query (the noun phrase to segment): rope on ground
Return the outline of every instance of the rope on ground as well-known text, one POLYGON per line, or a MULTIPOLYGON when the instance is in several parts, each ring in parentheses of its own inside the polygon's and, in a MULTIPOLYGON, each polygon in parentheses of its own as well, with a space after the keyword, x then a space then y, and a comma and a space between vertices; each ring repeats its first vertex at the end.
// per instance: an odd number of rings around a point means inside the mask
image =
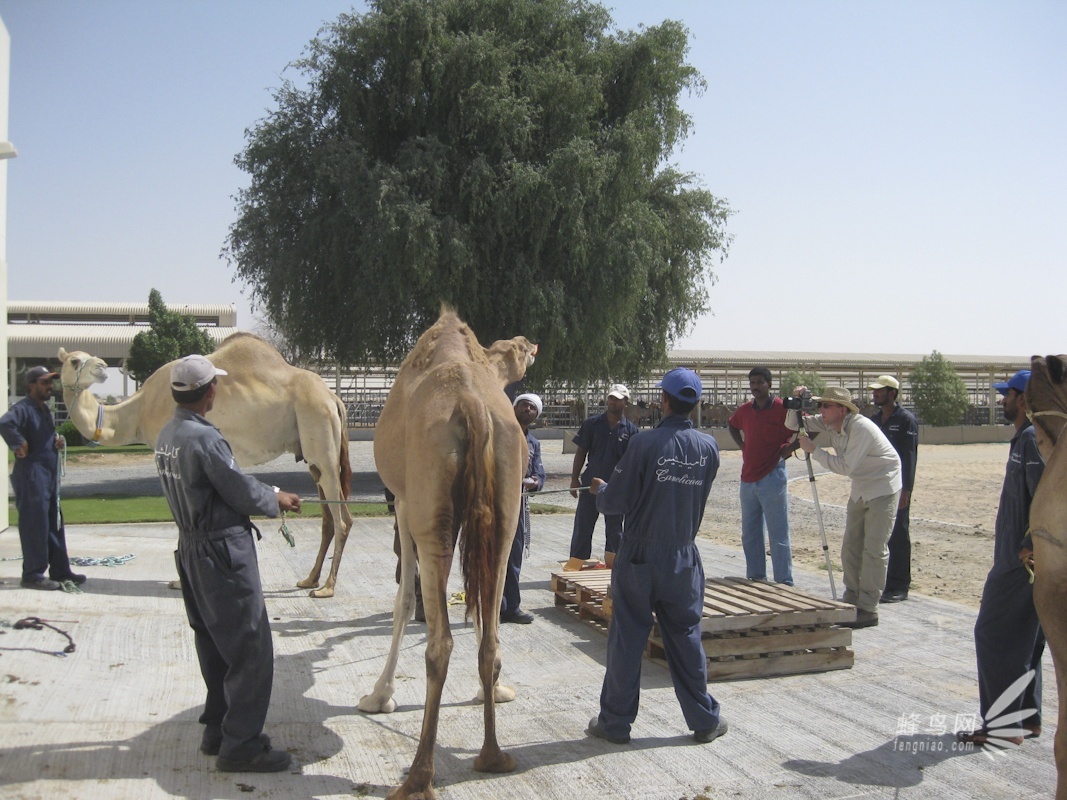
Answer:
POLYGON ((88 557, 73 557, 69 558, 69 563, 74 566, 84 567, 93 566, 97 566, 114 567, 122 565, 136 558, 135 554, 131 553, 122 556, 88 557))
POLYGON ((37 630, 42 630, 48 628, 58 633, 67 639, 68 645, 64 648, 62 652, 54 652, 50 654, 60 657, 64 657, 68 654, 75 652, 76 646, 73 639, 70 634, 63 630, 38 617, 27 617, 17 621, 12 624, 6 622, 0 621, 0 627, 10 627, 15 630, 24 630, 28 629, 37 630))

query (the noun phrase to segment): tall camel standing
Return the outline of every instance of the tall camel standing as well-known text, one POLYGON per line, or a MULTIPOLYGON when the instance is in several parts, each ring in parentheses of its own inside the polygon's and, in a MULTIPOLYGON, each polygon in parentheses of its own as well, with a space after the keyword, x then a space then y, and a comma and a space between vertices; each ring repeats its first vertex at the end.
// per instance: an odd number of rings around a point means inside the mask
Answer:
POLYGON ((374 442, 375 462, 383 482, 396 496, 396 512, 401 541, 401 582, 394 605, 393 639, 387 663, 372 692, 359 701, 360 710, 373 713, 394 711, 394 675, 404 630, 414 608, 414 561, 417 548, 424 605, 429 634, 426 653, 427 681, 425 713, 417 752, 406 781, 387 795, 390 800, 433 797, 434 751, 441 698, 453 643, 447 615, 446 584, 458 538, 468 614, 474 617, 479 643, 480 696, 484 699, 484 742, 473 768, 485 772, 506 772, 515 769, 514 758, 500 750, 495 733, 495 703, 514 699, 514 690, 498 684, 500 665, 498 626, 505 571, 518 520, 522 481, 528 456, 525 438, 502 388, 523 377, 538 348, 523 337, 498 341, 483 349, 469 328, 450 310, 445 308, 437 322, 423 334, 402 364, 378 422, 374 442))
MULTIPOLYGON (((321 499, 330 501, 323 510, 321 544, 313 567, 307 578, 296 585, 302 588, 312 588, 311 597, 324 598, 333 597, 341 557, 353 519, 344 501, 350 492, 351 477, 344 405, 316 373, 290 366, 272 345, 253 334, 235 333, 226 339, 208 359, 227 372, 231 378, 219 382, 214 409, 208 416, 229 442, 239 465, 243 467, 265 463, 287 452, 306 462, 321 499), (333 559, 325 585, 316 590, 330 542, 335 539, 333 559)), ((132 397, 116 405, 102 405, 87 388, 106 379, 106 362, 81 351, 68 352, 60 347, 59 354, 64 401, 75 425, 87 440, 115 446, 139 442, 154 446, 159 432, 173 414, 175 406, 169 383, 170 363, 153 373, 132 397)))
POLYGON ((1058 776, 1056 800, 1067 800, 1067 435, 1063 435, 1067 424, 1067 355, 1032 357, 1031 376, 1026 392, 1027 407, 1034 423, 1037 442, 1046 463, 1042 478, 1033 498, 1030 511, 1030 528, 1034 552, 1034 600, 1040 622, 1054 660, 1059 701, 1059 711, 1054 750, 1058 776))

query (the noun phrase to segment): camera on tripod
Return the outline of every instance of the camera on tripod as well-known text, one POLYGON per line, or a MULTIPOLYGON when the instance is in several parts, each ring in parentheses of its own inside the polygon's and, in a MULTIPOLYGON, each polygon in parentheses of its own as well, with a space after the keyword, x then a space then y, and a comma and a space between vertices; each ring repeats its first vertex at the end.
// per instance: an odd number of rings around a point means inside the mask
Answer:
POLYGON ((810 391, 805 391, 799 396, 788 396, 783 399, 784 408, 806 411, 813 411, 817 409, 817 404, 813 399, 810 391))

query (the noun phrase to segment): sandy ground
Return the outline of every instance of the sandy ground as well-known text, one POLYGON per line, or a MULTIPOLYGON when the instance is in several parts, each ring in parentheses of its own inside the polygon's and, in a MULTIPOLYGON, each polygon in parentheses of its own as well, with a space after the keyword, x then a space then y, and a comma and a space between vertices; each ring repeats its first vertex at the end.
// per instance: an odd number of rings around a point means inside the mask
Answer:
MULTIPOLYGON (((992 558, 995 521, 1008 450, 1007 444, 990 444, 921 446, 911 510, 912 568, 912 592, 948 599, 977 607, 992 558)), ((825 565, 811 486, 802 464, 791 464, 790 502, 791 532, 795 563, 819 569, 825 565)), ((850 482, 844 477, 821 472, 816 463, 816 488, 823 513, 830 553, 840 593, 839 553, 850 482)), ((719 544, 736 544, 741 519, 708 511, 701 532, 719 544)), ((723 469, 728 471, 732 460, 740 461, 739 453, 723 452, 723 469)))

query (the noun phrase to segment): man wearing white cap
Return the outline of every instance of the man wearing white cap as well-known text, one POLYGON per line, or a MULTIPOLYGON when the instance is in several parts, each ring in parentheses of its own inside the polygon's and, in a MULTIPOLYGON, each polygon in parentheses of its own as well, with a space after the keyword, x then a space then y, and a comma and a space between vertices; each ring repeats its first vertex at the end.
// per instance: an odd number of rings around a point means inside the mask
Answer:
POLYGON ((502 623, 530 624, 535 617, 521 608, 519 580, 524 551, 529 549, 531 529, 528 499, 528 493, 540 491, 543 487, 546 475, 543 466, 540 441, 529 432, 529 428, 542 412, 543 404, 539 395, 526 393, 516 397, 513 403, 516 418, 525 433, 528 449, 527 467, 523 481, 523 490, 518 525, 505 576, 500 619, 502 623))
MULTIPOLYGON (((893 526, 901 485, 901 462, 893 446, 875 424, 859 413, 848 388, 830 386, 821 397, 812 398, 818 403, 820 415, 804 417, 805 428, 812 433, 827 433, 835 454, 817 446, 807 435, 799 436, 799 447, 826 469, 851 478, 851 488, 846 510, 846 522, 842 542, 841 558, 845 590, 842 600, 857 606, 857 619, 848 627, 863 628, 878 625, 877 607, 885 586, 888 557, 887 541, 893 526)), ((792 408, 786 415, 785 425, 793 430, 799 430, 798 410, 792 408)), ((797 398, 807 392, 807 387, 799 386, 793 390, 797 398)))
POLYGON ((208 695, 199 721, 205 726, 200 747, 206 755, 217 755, 216 767, 225 772, 274 772, 288 769, 291 758, 285 750, 272 750, 269 738, 262 733, 271 695, 273 675, 273 649, 269 621, 263 597, 251 514, 276 517, 280 511, 299 511, 301 498, 242 474, 222 433, 204 417, 213 409, 217 377, 227 374, 201 355, 191 355, 175 363, 170 373, 171 391, 178 408, 157 437, 155 459, 162 486, 180 533, 175 557, 183 597, 208 695))
POLYGON ((907 599, 911 581, 910 504, 916 470, 918 439, 918 424, 914 415, 898 404, 899 381, 890 375, 881 375, 867 387, 873 390, 873 403, 880 408, 869 418, 879 427, 896 450, 901 460, 902 470, 902 486, 894 525, 888 544, 889 558, 885 588, 880 603, 896 603, 907 599))
MULTIPOLYGON (((594 478, 607 480, 626 451, 630 439, 638 433, 637 427, 624 416, 631 394, 625 385, 616 384, 610 387, 606 397, 606 411, 584 421, 573 440, 577 448, 573 462, 571 481, 572 496, 578 497, 568 561, 564 570, 579 570, 591 555, 593 532, 599 515, 594 498, 580 489, 588 487, 594 478)), ((624 517, 620 514, 606 514, 604 518, 605 532, 605 563, 611 567, 622 536, 624 517)))

